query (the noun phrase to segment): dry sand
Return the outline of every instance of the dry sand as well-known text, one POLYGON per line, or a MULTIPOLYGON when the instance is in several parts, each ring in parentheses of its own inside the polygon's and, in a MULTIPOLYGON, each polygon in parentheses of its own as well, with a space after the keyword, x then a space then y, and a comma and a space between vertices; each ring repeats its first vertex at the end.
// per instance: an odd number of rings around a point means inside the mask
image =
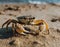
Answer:
POLYGON ((20 5, 16 4, 0 4, 0 47, 60 47, 60 6, 58 5, 47 4, 43 5, 43 4, 38 5, 34 4, 36 5, 30 4, 18 4, 20 5), (1 28, 2 24, 9 19, 16 19, 16 17, 21 16, 25 16, 26 15, 31 15, 36 17, 36 19, 43 19, 48 23, 49 27, 49 35, 46 35, 39 33, 40 34, 36 36, 28 34, 27 36, 23 36, 17 37, 12 36, 12 31, 10 27, 9 30, 11 33, 6 33, 6 29, 4 26, 4 29, 1 28))

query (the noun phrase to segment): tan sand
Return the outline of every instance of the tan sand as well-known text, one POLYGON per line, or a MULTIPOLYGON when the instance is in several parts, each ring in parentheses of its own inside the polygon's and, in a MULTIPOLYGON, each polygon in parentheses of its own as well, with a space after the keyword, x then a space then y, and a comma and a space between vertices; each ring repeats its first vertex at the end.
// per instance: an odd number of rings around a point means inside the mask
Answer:
MULTIPOLYGON (((48 4, 44 5, 42 4, 38 5, 34 4, 36 5, 30 4, 18 4, 20 5, 16 4, 0 4, 0 47, 60 47, 60 19, 59 21, 60 17, 60 6, 58 5, 52 5, 48 4), (48 23, 49 27, 49 35, 46 35, 39 33, 39 35, 35 36, 28 34, 27 36, 13 37, 9 37, 13 35, 10 34, 8 34, 6 33, 6 29, 4 26, 4 29, 1 28, 2 24, 9 19, 16 19, 16 17, 21 16, 25 16, 26 15, 31 15, 36 17, 36 19, 42 19, 46 21, 48 23)), ((9 28, 11 26, 10 24, 9 28)))

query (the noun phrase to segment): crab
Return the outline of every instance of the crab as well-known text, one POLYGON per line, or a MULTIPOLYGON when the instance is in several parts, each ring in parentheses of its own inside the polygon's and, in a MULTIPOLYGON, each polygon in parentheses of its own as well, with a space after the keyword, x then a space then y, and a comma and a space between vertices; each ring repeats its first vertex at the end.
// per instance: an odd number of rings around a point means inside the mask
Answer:
POLYGON ((6 30, 8 32, 8 26, 10 23, 12 23, 12 29, 14 34, 16 29, 16 32, 20 33, 20 34, 24 34, 24 32, 27 32, 23 27, 24 25, 29 25, 31 21, 32 22, 36 18, 29 15, 29 16, 20 16, 20 17, 17 17, 17 20, 14 19, 9 19, 5 23, 3 23, 2 28, 4 27, 4 25, 6 25, 6 30), (7 25, 6 24, 7 24, 7 25))
MULTIPOLYGON (((8 33, 8 26, 11 22, 12 23, 12 27, 13 33, 14 35, 17 31, 18 34, 22 34, 25 35, 25 33, 29 33, 30 32, 23 27, 26 25, 30 25, 31 27, 31 28, 29 27, 30 30, 32 31, 32 30, 38 32, 41 31, 47 31, 49 30, 48 25, 44 20, 36 20, 35 17, 31 16, 19 16, 21 17, 17 17, 17 20, 13 19, 8 19, 4 24, 3 22, 2 29, 6 23, 7 25, 6 26, 6 30, 8 33), (33 30, 32 27, 35 27, 33 26, 38 26, 39 27, 38 30, 33 29, 35 30, 33 30)), ((48 32, 48 33, 49 33, 50 32, 48 32)))

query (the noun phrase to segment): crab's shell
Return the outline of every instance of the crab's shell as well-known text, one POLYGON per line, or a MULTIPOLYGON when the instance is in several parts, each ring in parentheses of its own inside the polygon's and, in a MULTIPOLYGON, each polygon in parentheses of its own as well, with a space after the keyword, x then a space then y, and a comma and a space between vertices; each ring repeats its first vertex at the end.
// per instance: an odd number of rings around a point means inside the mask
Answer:
POLYGON ((17 17, 18 21, 24 24, 30 24, 30 22, 31 22, 36 18, 32 16, 19 16, 21 17, 17 17))

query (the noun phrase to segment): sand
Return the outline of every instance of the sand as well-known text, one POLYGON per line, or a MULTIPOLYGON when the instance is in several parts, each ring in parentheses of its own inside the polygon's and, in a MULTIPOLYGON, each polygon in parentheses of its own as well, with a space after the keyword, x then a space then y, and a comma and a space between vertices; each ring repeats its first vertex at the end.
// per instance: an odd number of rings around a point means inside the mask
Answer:
POLYGON ((35 3, 35 5, 31 4, 0 4, 0 47, 60 47, 60 6, 58 5, 47 4, 43 5, 45 4, 40 4, 36 5, 35 3), (1 28, 3 23, 9 19, 15 19, 20 16, 26 16, 27 15, 31 15, 36 17, 36 19, 42 19, 46 21, 48 23, 49 27, 49 33, 50 34, 46 35, 39 33, 40 34, 36 36, 28 34, 29 35, 24 36, 22 35, 18 37, 19 36, 14 37, 13 35, 12 37, 11 23, 9 26, 9 31, 11 31, 11 33, 6 33, 6 29, 5 25, 3 29, 1 28))

